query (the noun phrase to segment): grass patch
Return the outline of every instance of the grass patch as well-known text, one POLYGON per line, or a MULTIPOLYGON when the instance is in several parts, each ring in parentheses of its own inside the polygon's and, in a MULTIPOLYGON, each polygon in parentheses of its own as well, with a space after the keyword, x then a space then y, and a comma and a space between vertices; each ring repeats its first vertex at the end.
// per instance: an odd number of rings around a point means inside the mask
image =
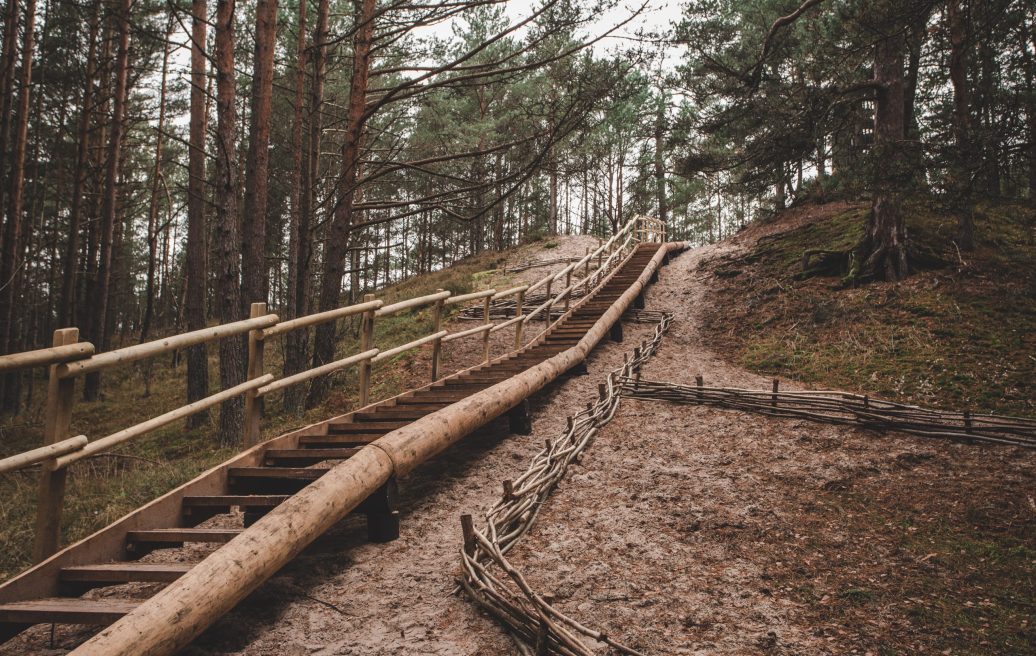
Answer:
POLYGON ((892 399, 940 407, 1032 416, 1036 411, 1036 248, 1029 241, 1033 210, 1016 205, 988 205, 977 208, 976 231, 979 241, 976 251, 959 255, 948 235, 954 234, 955 219, 939 213, 931 204, 917 203, 909 205, 907 223, 913 244, 956 266, 918 272, 900 284, 880 283, 845 289, 836 278, 798 279, 803 251, 810 249, 842 250, 857 242, 865 225, 868 209, 863 207, 834 211, 804 225, 760 240, 747 256, 713 262, 716 310, 708 316, 706 326, 715 340, 734 352, 735 359, 755 372, 796 379, 819 386, 856 390, 892 399))

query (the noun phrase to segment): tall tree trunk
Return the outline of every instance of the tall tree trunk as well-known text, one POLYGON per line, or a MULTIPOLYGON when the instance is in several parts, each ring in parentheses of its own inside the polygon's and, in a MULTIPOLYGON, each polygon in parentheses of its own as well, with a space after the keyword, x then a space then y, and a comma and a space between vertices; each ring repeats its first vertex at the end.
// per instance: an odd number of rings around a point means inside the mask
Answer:
MULTIPOLYGON (((299 256, 302 239, 308 239, 308 234, 302 234, 301 209, 304 160, 309 159, 303 155, 303 127, 305 86, 307 61, 306 28, 307 0, 298 0, 298 37, 296 51, 296 71, 294 97, 294 111, 292 129, 292 152, 293 164, 289 197, 290 213, 286 311, 287 318, 294 318, 304 313, 299 311, 299 278, 301 271, 299 256)), ((307 331, 297 330, 290 333, 286 338, 283 371, 285 377, 298 373, 304 367, 306 356, 307 331)), ((283 404, 286 411, 295 412, 301 411, 303 396, 301 386, 293 386, 285 390, 283 404)))
POLYGON ((81 100, 80 113, 77 129, 77 150, 69 222, 69 231, 63 261, 61 296, 58 307, 58 322, 60 327, 67 327, 74 319, 73 312, 76 302, 75 293, 77 282, 78 259, 80 244, 79 240, 83 207, 83 198, 88 175, 89 131, 92 116, 93 90, 96 73, 97 38, 99 31, 101 2, 96 0, 89 24, 88 35, 86 71, 81 100))
MULTIPOLYGON (((234 67, 234 12, 237 0, 218 0, 215 32, 216 102, 217 122, 216 145, 216 177, 215 194, 216 220, 214 228, 215 251, 218 261, 217 284, 217 315, 220 323, 229 323, 241 319, 240 242, 238 207, 237 152, 235 142, 236 118, 236 75, 234 67)), ((239 336, 219 341, 219 365, 221 388, 227 389, 243 382, 245 377, 245 340, 239 336)), ((239 396, 223 403, 221 407, 219 436, 222 444, 231 444, 240 440, 243 423, 243 400, 239 396)))
POLYGON ((168 43, 171 39, 174 23, 171 17, 167 24, 166 37, 167 44, 164 48, 159 101, 159 114, 156 135, 155 156, 148 210, 148 258, 145 291, 145 310, 140 331, 140 342, 146 341, 149 334, 155 311, 155 283, 158 253, 158 203, 162 174, 162 155, 168 68, 170 49, 168 43))
MULTIPOLYGON (((4 180, 9 149, 14 101, 14 86, 17 58, 19 0, 7 0, 4 15, 4 32, 2 49, 0 49, 0 181, 4 180)), ((0 208, 5 207, 4 200, 7 190, 5 184, 0 184, 0 208)), ((0 244, 4 236, 0 233, 0 244)))
MULTIPOLYGON (((4 226, 2 260, 0 264, 0 285, 4 285, 0 297, 0 323, 2 327, 0 346, 5 354, 13 352, 19 336, 19 328, 16 324, 15 306, 21 286, 22 259, 31 224, 23 215, 23 201, 26 152, 27 148, 34 48, 36 0, 27 0, 25 12, 25 22, 23 30, 22 63, 17 106, 17 123, 15 131, 9 187, 10 195, 6 222, 4 226)), ((16 410, 19 404, 20 376, 15 372, 5 377, 2 404, 4 412, 16 410)))
POLYGON ((668 224, 668 206, 666 186, 664 151, 665 123, 665 103, 660 100, 654 128, 654 170, 658 211, 658 219, 664 224, 668 224))
MULTIPOLYGON (((206 326, 207 253, 206 224, 206 152, 207 110, 206 75, 207 61, 205 53, 208 15, 207 0, 192 0, 192 33, 190 115, 188 168, 189 172, 187 210, 186 269, 185 274, 186 284, 184 308, 188 330, 199 330, 206 326)), ((187 348, 187 401, 192 402, 207 396, 209 384, 207 347, 203 344, 187 348)), ((188 427, 196 428, 208 422, 209 414, 206 409, 188 418, 188 427)))
POLYGON ((247 317, 248 306, 253 302, 266 302, 268 293, 266 258, 266 222, 268 189, 269 147, 271 123, 274 55, 276 36, 277 0, 258 0, 256 11, 255 40, 248 153, 245 170, 245 190, 242 220, 242 313, 247 317))
MULTIPOLYGON (((114 327, 108 323, 108 306, 110 302, 115 225, 118 208, 118 188, 128 89, 129 49, 129 19, 131 0, 119 0, 114 12, 118 33, 118 43, 115 63, 113 109, 108 147, 108 154, 101 213, 100 255, 98 263, 98 278, 95 297, 91 299, 94 310, 91 325, 91 337, 100 351, 109 350, 111 333, 114 327)), ((84 386, 84 395, 87 400, 96 400, 100 389, 100 373, 88 374, 84 386)))
POLYGON ((894 31, 892 35, 881 39, 875 46, 874 79, 878 86, 875 105, 874 134, 874 158, 883 164, 875 167, 872 209, 862 251, 864 270, 879 279, 896 282, 908 276, 906 233, 902 212, 903 182, 909 175, 909 159, 905 154, 903 141, 905 136, 903 55, 904 47, 902 35, 894 31))
POLYGON ((953 90, 953 114, 952 125, 957 151, 951 166, 949 195, 955 200, 954 204, 958 217, 957 245, 963 250, 974 250, 974 229, 971 202, 971 177, 969 169, 972 159, 970 131, 970 103, 967 76, 968 19, 967 8, 961 0, 950 0, 947 9, 950 45, 949 74, 953 90))
MULTIPOLYGON (((355 0, 355 31, 353 45, 353 71, 347 108, 341 156, 342 173, 339 183, 339 197, 329 229, 325 250, 319 298, 319 310, 326 311, 335 308, 339 303, 344 266, 352 220, 352 215, 360 164, 361 144, 364 122, 376 4, 376 0, 355 0)), ((332 361, 334 354, 335 322, 329 322, 316 327, 313 364, 319 366, 332 361)), ((317 379, 311 387, 307 405, 312 408, 324 399, 328 389, 326 380, 317 379)))

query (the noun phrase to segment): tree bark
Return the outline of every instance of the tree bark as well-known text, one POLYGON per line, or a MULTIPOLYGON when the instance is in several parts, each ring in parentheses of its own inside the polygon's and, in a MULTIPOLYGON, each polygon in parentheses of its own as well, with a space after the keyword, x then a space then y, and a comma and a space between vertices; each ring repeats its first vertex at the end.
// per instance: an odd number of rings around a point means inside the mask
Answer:
POLYGON ((664 142, 665 134, 665 103, 660 99, 654 131, 654 172, 656 187, 656 193, 658 209, 658 219, 664 224, 668 224, 668 204, 666 187, 664 142))
POLYGON ((61 298, 58 305, 58 319, 59 327, 67 327, 74 320, 75 294, 77 279, 78 258, 80 245, 79 238, 83 208, 83 199, 88 172, 89 130, 92 116, 93 90, 96 73, 97 38, 99 31, 101 2, 96 1, 88 29, 86 71, 81 100, 80 113, 77 129, 77 151, 69 221, 69 232, 63 259, 61 298))
MULTIPOLYGON (((375 0, 355 0, 355 31, 353 45, 353 69, 344 130, 341 156, 342 174, 339 182, 337 203, 328 233, 319 296, 319 311, 326 311, 336 308, 340 298, 345 256, 347 251, 359 170, 367 91, 376 4, 375 0)), ((333 321, 317 326, 314 346, 313 367, 331 362, 334 356, 335 326, 333 321)), ((326 397, 328 382, 323 379, 316 379, 311 387, 307 403, 310 408, 318 404, 326 397)))
MULTIPOLYGON (((207 250, 206 227, 206 144, 207 118, 206 84, 207 60, 204 50, 207 38, 207 0, 192 0, 192 15, 191 83, 188 170, 189 170, 187 212, 185 317, 188 330, 199 330, 206 326, 207 250)), ((192 402, 207 396, 209 384, 207 347, 203 344, 187 348, 187 401, 192 402)), ((208 422, 209 416, 208 409, 191 416, 188 420, 188 427, 196 428, 208 422)))
POLYGON ((861 255, 865 271, 882 280, 899 281, 908 275, 906 232, 902 213, 903 181, 909 177, 909 158, 905 157, 903 142, 905 134, 904 108, 903 37, 893 31, 893 35, 881 39, 875 47, 874 78, 879 88, 876 94, 874 128, 874 159, 882 164, 875 167, 872 209, 861 255))
POLYGON ((256 11, 255 39, 248 153, 245 170, 245 190, 242 220, 242 316, 246 316, 251 302, 267 302, 268 290, 266 259, 266 222, 268 191, 269 149, 271 125, 274 55, 276 36, 277 0, 258 0, 256 11))
MULTIPOLYGON (((293 164, 289 197, 290 211, 288 263, 287 272, 286 308, 287 319, 302 315, 298 308, 300 295, 299 278, 302 273, 299 258, 302 240, 309 236, 302 233, 301 209, 304 161, 308 159, 308 155, 304 156, 303 130, 304 104, 307 57, 306 36, 307 0, 300 0, 298 4, 298 37, 296 51, 296 61, 293 122, 292 127, 292 156, 293 164)), ((283 372, 285 378, 303 370, 306 357, 307 331, 297 330, 286 336, 283 372)), ((285 410, 297 413, 302 408, 303 395, 301 386, 293 386, 284 391, 283 403, 285 410)))
MULTIPOLYGON (((240 242, 238 207, 237 151, 235 142, 236 117, 236 75, 234 67, 234 15, 236 0, 218 0, 215 31, 216 109, 217 114, 215 203, 216 213, 214 236, 218 264, 217 279, 217 315, 220 323, 229 323, 241 319, 240 242)), ((219 362, 221 389, 228 389, 243 382, 245 378, 245 340, 240 337, 231 337, 219 341, 219 362)), ((221 404, 219 438, 222 444, 233 444, 240 440, 243 426, 243 400, 239 396, 221 404)))
MULTIPOLYGON (((10 196, 3 238, 2 260, 0 264, 0 280, 4 290, 0 294, 0 323, 2 327, 0 346, 4 353, 14 353, 19 334, 15 309, 22 283, 22 263, 25 241, 32 226, 23 215, 23 202, 26 152, 27 147, 34 47, 36 4, 35 0, 27 0, 25 12, 25 24, 23 30, 22 63, 17 104, 17 113, 10 176, 8 183, 10 196)), ((15 411, 19 406, 20 377, 16 372, 4 377, 2 405, 4 411, 15 411)))
POLYGON ((158 207, 159 191, 162 175, 162 157, 168 68, 170 49, 168 44, 172 35, 174 23, 171 17, 167 24, 166 37, 167 44, 164 48, 159 101, 159 113, 156 134, 155 156, 148 209, 148 258, 145 291, 145 309, 140 331, 140 343, 146 342, 155 313, 155 283, 158 253, 158 207))
MULTIPOLYGON (((96 293, 91 301, 93 310, 90 335, 99 351, 109 350, 111 333, 114 327, 108 320, 112 276, 115 229, 118 210, 118 189, 128 89, 129 53, 129 21, 131 6, 131 0, 118 0, 114 18, 117 22, 118 38, 114 75, 113 112, 107 154, 107 163, 102 201, 100 245, 96 293)), ((88 374, 84 386, 84 395, 87 400, 96 400, 100 390, 100 373, 88 374)))
POLYGON ((952 127, 957 152, 951 165, 949 194, 953 199, 958 218, 957 242, 960 249, 967 251, 974 250, 974 229, 971 202, 971 177, 969 169, 972 157, 970 130, 970 102, 967 78, 967 47, 968 35, 966 7, 961 0, 950 0, 947 9, 950 45, 949 74, 953 90, 953 110, 952 127))

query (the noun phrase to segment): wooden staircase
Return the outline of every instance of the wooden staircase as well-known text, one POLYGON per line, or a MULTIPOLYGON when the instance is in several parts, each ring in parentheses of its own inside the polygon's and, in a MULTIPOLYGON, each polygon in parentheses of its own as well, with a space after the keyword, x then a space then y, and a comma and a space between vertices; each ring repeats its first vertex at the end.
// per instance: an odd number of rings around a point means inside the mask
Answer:
MULTIPOLYGON (((338 418, 275 438, 237 456, 66 549, 0 587, 0 640, 5 640, 36 623, 110 624, 135 608, 141 600, 109 596, 120 591, 106 591, 106 596, 83 595, 93 589, 132 584, 168 584, 189 571, 194 563, 162 562, 162 551, 181 547, 186 543, 225 544, 266 513, 326 473, 336 462, 348 459, 362 447, 396 429, 509 378, 575 345, 642 273, 661 245, 649 242, 639 245, 624 265, 594 294, 580 303, 536 343, 510 355, 338 418), (242 515, 227 515, 240 508, 242 515), (208 521, 219 526, 200 526, 208 521)), ((398 537, 399 523, 394 482, 390 481, 355 510, 367 516, 369 539, 384 542, 398 537)), ((513 431, 528 427, 525 402, 510 412, 513 431)))

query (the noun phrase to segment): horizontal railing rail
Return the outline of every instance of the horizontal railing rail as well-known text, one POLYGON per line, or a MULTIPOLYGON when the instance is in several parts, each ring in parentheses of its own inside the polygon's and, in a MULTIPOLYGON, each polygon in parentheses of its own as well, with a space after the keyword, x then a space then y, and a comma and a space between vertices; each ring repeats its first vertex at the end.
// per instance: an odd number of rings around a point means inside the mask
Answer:
POLYGON ((78 341, 78 329, 68 328, 55 331, 53 347, 0 356, 0 373, 49 366, 49 382, 42 446, 0 460, 0 474, 42 464, 34 554, 39 561, 56 551, 60 540, 60 519, 63 502, 64 476, 69 466, 241 395, 245 400, 244 444, 250 446, 260 441, 261 399, 272 393, 353 367, 358 367, 358 406, 368 405, 372 365, 431 344, 431 381, 439 380, 443 344, 482 335, 482 363, 491 362, 491 335, 513 327, 515 352, 538 341, 569 308, 577 290, 586 297, 631 255, 638 241, 663 241, 666 226, 653 218, 634 217, 593 251, 532 283, 501 290, 491 289, 456 295, 444 290, 387 304, 368 293, 360 303, 282 321, 276 314, 268 313, 265 302, 252 304, 249 318, 97 354, 92 343, 78 341), (84 435, 72 436, 70 431, 76 378, 179 350, 244 334, 248 334, 248 358, 246 378, 243 382, 93 441, 84 435), (359 315, 359 352, 279 378, 264 371, 266 341, 288 333, 359 315), (432 326, 430 333, 394 347, 379 348, 374 345, 376 320, 431 306, 432 326), (481 300, 481 325, 452 332, 442 326, 446 308, 481 300), (490 315, 493 301, 514 302, 514 316, 494 323, 490 315), (530 312, 524 312, 525 297, 543 288, 545 299, 530 312), (529 339, 527 325, 541 317, 544 329, 529 339))

